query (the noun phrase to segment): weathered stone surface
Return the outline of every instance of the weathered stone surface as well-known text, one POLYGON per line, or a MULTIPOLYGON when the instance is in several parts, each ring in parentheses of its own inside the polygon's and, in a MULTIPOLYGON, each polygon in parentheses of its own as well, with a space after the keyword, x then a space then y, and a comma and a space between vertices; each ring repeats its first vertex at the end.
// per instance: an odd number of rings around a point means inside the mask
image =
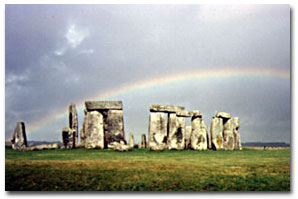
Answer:
POLYGON ((217 114, 216 112, 216 117, 219 117, 226 118, 230 119, 231 117, 230 113, 222 112, 218 112, 217 114))
POLYGON ((185 108, 180 106, 166 105, 157 105, 153 104, 151 105, 150 106, 150 111, 155 112, 162 112, 171 113, 175 113, 179 111, 183 111, 185 108))
POLYGON ((186 126, 185 135, 185 149, 190 149, 191 147, 191 137, 192 127, 190 126, 186 126))
POLYGON ((242 150, 241 139, 240 141, 239 127, 240 129, 239 118, 237 117, 233 117, 235 118, 232 118, 233 123, 233 127, 234 143, 234 150, 242 150))
POLYGON ((192 124, 191 141, 191 149, 196 150, 207 150, 207 134, 208 130, 206 125, 204 123, 202 118, 197 116, 198 117, 192 117, 191 126, 192 124))
POLYGON ((134 148, 134 137, 132 133, 130 131, 129 140, 129 147, 134 148))
POLYGON ((147 135, 143 134, 141 136, 141 142, 139 148, 147 148, 147 145, 146 136, 147 135))
POLYGON ((86 121, 87 111, 85 108, 84 113, 84 119, 82 127, 80 131, 80 147, 84 148, 85 147, 86 135, 85 131, 86 129, 86 121))
POLYGON ((224 120, 223 129, 223 142, 224 140, 223 144, 224 150, 234 150, 234 143, 233 126, 233 120, 231 119, 229 119, 225 122, 224 120))
POLYGON ((108 144, 108 148, 111 149, 112 149, 116 151, 122 151, 120 152, 127 151, 131 151, 133 147, 131 147, 127 145, 122 141, 120 142, 112 142, 108 144))
POLYGON ((169 149, 181 150, 185 148, 185 118, 183 117, 178 117, 175 113, 171 113, 168 118, 169 119, 168 124, 169 122, 169 133, 167 141, 168 150, 169 149))
POLYGON ((192 116, 195 117, 201 117, 202 115, 202 113, 198 110, 192 110, 194 111, 190 111, 192 112, 192 116))
POLYGON ((165 113, 155 112, 150 112, 149 121, 149 131, 148 146, 150 150, 163 150, 166 148, 167 138, 167 122, 166 115, 165 113))
POLYGON ((78 116, 76 106, 74 103, 71 103, 69 107, 69 128, 72 129, 72 130, 74 134, 73 136, 74 136, 73 148, 77 147, 78 145, 78 116))
POLYGON ((180 117, 192 117, 193 116, 193 112, 191 111, 187 111, 183 110, 185 111, 180 111, 176 112, 176 115, 180 117))
POLYGON ((211 146, 213 150, 222 150, 223 148, 223 120, 224 119, 215 117, 212 121, 211 124, 210 128, 211 140, 211 146))
POLYGON ((120 110, 109 110, 107 113, 107 115, 104 122, 105 124, 105 130, 104 135, 105 133, 105 139, 106 145, 113 142, 119 142, 119 144, 121 140, 123 142, 126 144, 124 128, 123 116, 123 112, 120 110))
POLYGON ((102 114, 96 111, 91 111, 93 112, 88 112, 86 116, 85 117, 83 133, 85 137, 84 144, 85 142, 85 148, 98 148, 103 149, 104 147, 104 133, 103 116, 102 114))
POLYGON ((12 145, 12 148, 16 150, 24 150, 27 146, 27 140, 26 135, 25 126, 24 122, 17 122, 14 131, 11 141, 12 145))
POLYGON ((86 101, 85 104, 86 108, 88 111, 103 110, 122 110, 123 108, 123 106, 122 101, 86 101))
POLYGON ((59 144, 58 143, 55 143, 51 144, 45 144, 34 146, 30 146, 25 149, 27 151, 43 150, 53 149, 57 149, 59 148, 59 144))
POLYGON ((75 138, 74 136, 75 132, 73 131, 74 130, 68 127, 64 127, 62 130, 62 141, 64 148, 75 148, 75 138))

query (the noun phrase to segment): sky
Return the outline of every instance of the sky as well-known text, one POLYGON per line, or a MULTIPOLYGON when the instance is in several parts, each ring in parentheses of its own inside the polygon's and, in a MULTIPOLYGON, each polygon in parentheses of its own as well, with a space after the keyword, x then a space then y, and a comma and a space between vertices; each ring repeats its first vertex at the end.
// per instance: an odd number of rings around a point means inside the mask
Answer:
MULTIPOLYGON (((84 117, 84 100, 123 100, 124 125, 127 141, 129 132, 133 132, 136 142, 139 142, 142 133, 148 134, 150 104, 167 104, 184 106, 186 110, 201 110, 205 124, 209 127, 213 116, 219 111, 229 112, 234 117, 239 117, 240 127, 239 131, 242 142, 290 142, 291 134, 291 101, 290 78, 291 64, 290 55, 290 7, 286 5, 6 5, 5 12, 5 139, 10 140, 17 121, 25 121, 28 140, 45 141, 61 141, 62 137, 61 132, 63 127, 68 125, 67 114, 69 104, 73 102, 78 106, 79 129, 81 129, 84 117)), ((190 126, 190 118, 185 122, 190 126)))

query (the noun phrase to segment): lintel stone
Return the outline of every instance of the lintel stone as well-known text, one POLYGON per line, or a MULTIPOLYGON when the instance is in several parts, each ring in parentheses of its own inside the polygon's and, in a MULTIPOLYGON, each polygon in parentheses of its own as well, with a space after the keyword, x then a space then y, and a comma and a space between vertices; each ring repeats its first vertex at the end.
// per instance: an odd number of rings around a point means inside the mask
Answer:
POLYGON ((153 112, 162 112, 171 113, 175 113, 179 111, 182 111, 186 108, 181 106, 167 105, 159 105, 153 104, 151 105, 150 106, 150 111, 153 112))
POLYGON ((123 106, 122 101, 86 101, 85 104, 87 111, 104 110, 110 109, 111 110, 122 110, 123 108, 123 106))
POLYGON ((218 112, 217 114, 216 112, 216 117, 219 117, 226 118, 230 119, 231 117, 230 113, 222 112, 218 112))
POLYGON ((185 111, 178 111, 176 114, 177 116, 182 117, 192 117, 193 116, 193 112, 191 111, 187 111, 183 110, 185 111))

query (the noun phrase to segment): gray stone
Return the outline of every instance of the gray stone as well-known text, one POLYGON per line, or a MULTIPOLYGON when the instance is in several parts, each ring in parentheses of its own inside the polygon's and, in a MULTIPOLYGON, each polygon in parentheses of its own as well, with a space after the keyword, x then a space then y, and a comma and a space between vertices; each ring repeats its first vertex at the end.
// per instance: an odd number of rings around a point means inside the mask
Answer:
POLYGON ((75 135, 74 137, 75 132, 73 131, 74 130, 68 127, 64 127, 62 130, 62 141, 64 148, 75 148, 75 135))
POLYGON ((185 149, 190 149, 191 147, 191 137, 192 127, 190 126, 186 126, 185 135, 185 149))
POLYGON ((222 150, 223 148, 223 120, 224 119, 215 117, 212 121, 211 124, 210 128, 211 140, 211 145, 213 150, 222 150))
POLYGON ((185 118, 183 117, 179 117, 174 113, 170 113, 168 119, 169 117, 169 122, 168 120, 169 126, 169 134, 167 139, 167 143, 168 149, 183 150, 185 147, 185 118))
POLYGON ((207 145, 208 147, 207 140, 207 134, 208 130, 206 125, 204 123, 202 118, 197 116, 198 117, 192 117, 191 126, 192 124, 191 141, 191 149, 196 150, 207 150, 207 145))
POLYGON ((171 113, 175 113, 179 111, 183 111, 185 108, 180 106, 166 105, 157 105, 153 104, 151 105, 150 106, 150 111, 155 112, 162 112, 171 113))
POLYGON ((185 111, 180 111, 176 112, 176 115, 180 117, 192 117, 193 116, 193 112, 191 111, 187 111, 183 110, 185 111))
POLYGON ((86 101, 85 104, 87 111, 104 110, 122 110, 123 108, 122 101, 86 101))
POLYGON ((108 144, 114 142, 118 142, 120 143, 121 141, 125 143, 126 144, 124 128, 123 116, 123 112, 120 110, 109 110, 107 113, 107 115, 104 122, 105 126, 104 125, 105 130, 104 135, 105 133, 105 140, 106 144, 108 144))
POLYGON ((27 140, 26 135, 25 126, 24 122, 17 122, 14 131, 11 141, 12 145, 12 148, 16 150, 23 150, 28 146, 27 144, 27 140))
POLYGON ((234 144, 235 140, 234 142, 233 127, 233 120, 231 119, 226 120, 228 121, 224 121, 223 126, 223 144, 224 150, 234 150, 234 144))
POLYGON ((239 127, 240 129, 239 118, 237 117, 233 117, 235 118, 232 118, 233 123, 233 127, 234 143, 234 150, 242 150, 241 139, 240 141, 239 127))
POLYGON ((129 140, 129 147, 134 148, 134 137, 132 133, 130 131, 129 140))
POLYGON ((86 120, 87 112, 88 111, 84 110, 84 119, 82 127, 80 131, 80 147, 84 148, 85 146, 86 136, 85 132, 86 126, 86 120))
POLYGON ((78 146, 78 116, 76 106, 74 103, 71 103, 69 107, 69 128, 72 129, 72 130, 74 134, 73 137, 74 135, 74 139, 73 148, 74 148, 78 146))
POLYGON ((90 112, 88 112, 86 116, 85 115, 84 128, 84 133, 83 133, 85 136, 85 148, 96 148, 103 149, 104 147, 104 129, 103 116, 100 112, 94 111, 90 112))
POLYGON ((232 116, 228 113, 224 112, 218 112, 217 114, 216 112, 216 117, 217 117, 220 118, 218 117, 230 119, 231 117, 232 116))
POLYGON ((56 149, 60 148, 59 147, 59 144, 58 143, 55 143, 51 144, 45 144, 34 146, 30 146, 25 149, 27 151, 43 150, 56 149))
POLYGON ((149 131, 148 146, 150 150, 163 150, 166 148, 167 138, 167 126, 166 115, 165 113, 155 112, 150 112, 149 121, 149 131))

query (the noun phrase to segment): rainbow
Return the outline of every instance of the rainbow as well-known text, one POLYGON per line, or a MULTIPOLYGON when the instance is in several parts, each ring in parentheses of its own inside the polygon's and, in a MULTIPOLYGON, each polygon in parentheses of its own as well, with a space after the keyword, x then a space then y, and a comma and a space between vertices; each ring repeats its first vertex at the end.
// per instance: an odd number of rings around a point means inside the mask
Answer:
MULTIPOLYGON (((104 99, 122 95, 123 94, 134 91, 145 89, 163 84, 165 84, 195 79, 217 78, 228 77, 237 77, 241 76, 256 77, 269 77, 285 79, 290 79, 290 71, 286 70, 276 69, 254 68, 215 68, 217 69, 194 70, 181 73, 172 74, 165 76, 150 78, 131 83, 120 85, 119 87, 110 89, 97 95, 88 98, 76 103, 79 111, 84 109, 84 101, 87 100, 104 100, 104 99)), ((61 111, 56 111, 42 119, 27 125, 27 132, 30 133, 36 132, 37 130, 53 121, 63 118, 67 117, 68 114, 66 110, 62 112, 61 111)))

